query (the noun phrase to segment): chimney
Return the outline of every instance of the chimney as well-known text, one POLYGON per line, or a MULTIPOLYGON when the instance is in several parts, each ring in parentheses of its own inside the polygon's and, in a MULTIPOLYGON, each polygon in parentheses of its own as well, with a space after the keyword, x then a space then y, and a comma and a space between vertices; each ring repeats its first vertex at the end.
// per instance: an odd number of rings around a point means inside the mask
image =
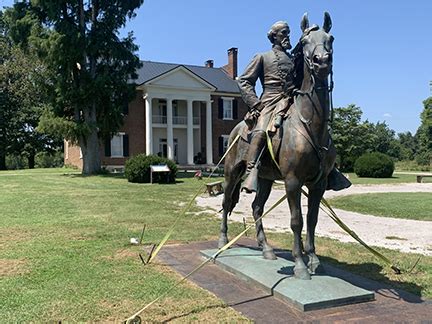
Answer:
POLYGON ((237 65, 238 65, 237 59, 238 49, 238 48, 233 47, 229 49, 228 50, 228 64, 223 67, 223 68, 225 71, 231 78, 236 79, 238 71, 237 65))
POLYGON ((207 60, 205 63, 205 67, 212 68, 213 68, 214 64, 214 61, 212 60, 207 60))

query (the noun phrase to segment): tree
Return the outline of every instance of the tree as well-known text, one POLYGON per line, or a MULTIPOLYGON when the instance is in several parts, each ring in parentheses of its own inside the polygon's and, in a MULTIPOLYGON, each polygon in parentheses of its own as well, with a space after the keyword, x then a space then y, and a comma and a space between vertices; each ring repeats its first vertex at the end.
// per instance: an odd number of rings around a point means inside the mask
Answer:
POLYGON ((351 171, 356 158, 368 151, 369 148, 373 146, 373 132, 372 134, 373 125, 367 121, 361 122, 362 110, 353 104, 346 106, 334 109, 334 117, 332 125, 333 134, 332 136, 337 152, 339 159, 339 167, 343 170, 351 171))
POLYGON ((394 158, 399 159, 401 155, 401 148, 395 136, 395 131, 389 128, 386 122, 378 122, 373 125, 371 130, 373 137, 373 142, 368 151, 374 151, 386 154, 394 158))
POLYGON ((398 133, 398 141, 401 148, 401 152, 400 159, 403 160, 414 160, 417 150, 417 142, 415 136, 414 137, 410 131, 402 133, 398 133))
POLYGON ((31 50, 25 51, 14 44, 9 34, 8 24, 4 19, 3 13, 0 12, 0 55, 1 59, 0 74, 1 93, 0 110, 0 169, 6 169, 5 159, 6 154, 17 155, 22 155, 28 159, 28 168, 33 168, 35 164, 35 156, 38 152, 55 150, 59 145, 59 141, 55 141, 46 135, 36 131, 42 108, 47 101, 46 91, 39 86, 42 80, 49 80, 49 74, 46 68, 31 50))
POLYGON ((416 133, 416 137, 418 144, 418 154, 416 159, 419 164, 426 165, 432 165, 432 97, 430 97, 423 102, 424 108, 420 116, 421 124, 416 133))
POLYGON ((17 2, 9 13, 13 25, 11 29, 14 40, 25 46, 30 43, 38 47, 39 55, 54 73, 53 80, 54 95, 52 99, 53 110, 46 111, 38 128, 44 132, 60 134, 65 138, 79 144, 83 155, 83 174, 92 174, 100 171, 100 140, 116 132, 121 127, 123 106, 135 96, 135 85, 129 81, 137 77, 135 71, 141 65, 135 53, 137 49, 131 33, 126 38, 118 39, 119 29, 125 25, 127 19, 135 16, 135 11, 142 4, 144 0, 99 1, 101 0, 55 1, 42 0, 17 2))

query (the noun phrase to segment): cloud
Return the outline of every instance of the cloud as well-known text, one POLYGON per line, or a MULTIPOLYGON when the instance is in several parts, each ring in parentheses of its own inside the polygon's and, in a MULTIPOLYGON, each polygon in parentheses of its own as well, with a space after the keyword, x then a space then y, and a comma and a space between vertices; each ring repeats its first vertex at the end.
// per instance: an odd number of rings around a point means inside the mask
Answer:
POLYGON ((383 113, 383 117, 387 118, 391 118, 393 116, 389 113, 385 113, 384 115, 383 113))

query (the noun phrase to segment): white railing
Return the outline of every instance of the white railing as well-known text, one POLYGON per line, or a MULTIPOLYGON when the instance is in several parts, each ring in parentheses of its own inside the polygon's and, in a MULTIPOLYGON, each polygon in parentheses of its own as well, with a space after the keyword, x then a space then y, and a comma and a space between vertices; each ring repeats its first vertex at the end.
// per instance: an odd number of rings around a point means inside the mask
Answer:
MULTIPOLYGON (((173 125, 187 125, 187 116, 174 116, 172 117, 173 121, 173 125)), ((162 115, 153 115, 152 118, 152 122, 156 124, 167 124, 167 117, 162 115)), ((199 125, 200 123, 200 117, 193 117, 193 125, 199 125)))
POLYGON ((152 118, 152 122, 158 124, 167 124, 167 117, 162 115, 153 115, 152 118))
POLYGON ((178 125, 186 125, 187 123, 187 116, 173 116, 173 124, 178 125))

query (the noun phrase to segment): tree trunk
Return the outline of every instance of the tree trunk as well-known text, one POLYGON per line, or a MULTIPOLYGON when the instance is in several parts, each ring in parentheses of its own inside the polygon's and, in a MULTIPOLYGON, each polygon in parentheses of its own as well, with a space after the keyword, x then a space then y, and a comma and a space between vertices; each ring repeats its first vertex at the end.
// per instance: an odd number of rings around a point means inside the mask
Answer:
POLYGON ((34 169, 35 167, 35 156, 34 154, 30 154, 28 157, 28 165, 29 169, 34 169))
POLYGON ((6 156, 4 154, 0 154, 0 170, 6 170, 6 156))
POLYGON ((80 141, 81 150, 82 150, 83 161, 83 165, 82 174, 85 175, 90 175, 95 174, 99 172, 101 167, 101 163, 99 151, 99 141, 97 133, 97 130, 93 130, 91 134, 86 138, 80 141))

